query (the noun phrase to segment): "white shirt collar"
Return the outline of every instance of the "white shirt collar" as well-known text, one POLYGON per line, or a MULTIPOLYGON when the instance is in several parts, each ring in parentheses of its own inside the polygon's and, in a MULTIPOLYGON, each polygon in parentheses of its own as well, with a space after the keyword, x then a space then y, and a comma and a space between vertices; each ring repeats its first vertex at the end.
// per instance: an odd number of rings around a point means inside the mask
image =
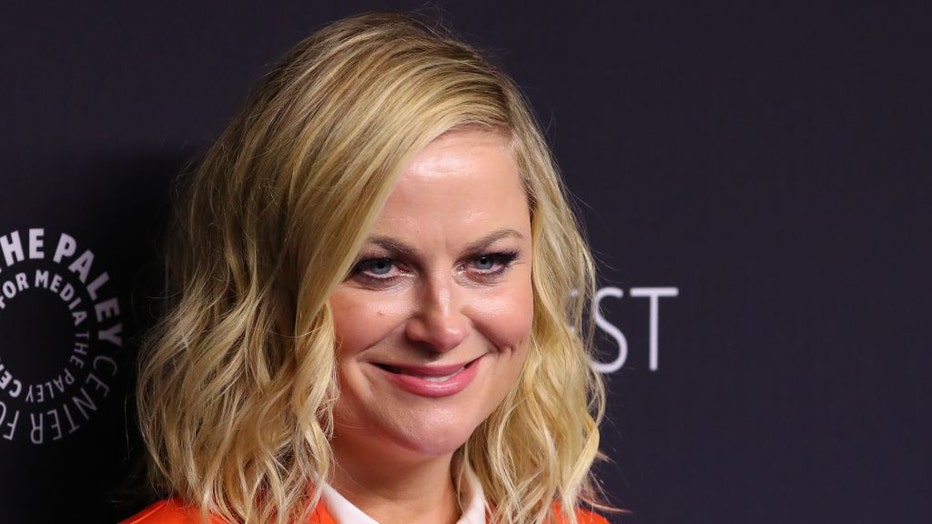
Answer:
MULTIPOLYGON (((324 483, 322 490, 322 498, 328 510, 338 524, 380 524, 367 515, 354 505, 328 484, 324 483)), ((466 493, 470 501, 457 524, 486 524, 486 503, 483 490, 478 478, 472 470, 467 467, 464 472, 466 493)))

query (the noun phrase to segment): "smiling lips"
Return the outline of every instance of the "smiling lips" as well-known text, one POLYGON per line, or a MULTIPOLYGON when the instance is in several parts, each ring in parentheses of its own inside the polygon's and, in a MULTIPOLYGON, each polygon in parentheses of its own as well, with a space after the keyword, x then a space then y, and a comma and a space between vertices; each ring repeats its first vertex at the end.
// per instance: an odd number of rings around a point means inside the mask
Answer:
POLYGON ((457 394, 465 389, 477 375, 481 357, 464 364, 441 366, 416 366, 394 365, 376 363, 376 367, 384 373, 391 383, 409 392, 419 396, 434 398, 446 397, 457 394))

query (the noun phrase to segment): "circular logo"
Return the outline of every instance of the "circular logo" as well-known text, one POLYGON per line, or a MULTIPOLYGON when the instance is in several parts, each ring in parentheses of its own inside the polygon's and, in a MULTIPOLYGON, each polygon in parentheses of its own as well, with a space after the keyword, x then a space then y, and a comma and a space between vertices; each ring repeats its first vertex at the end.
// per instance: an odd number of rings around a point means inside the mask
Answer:
POLYGON ((97 260, 93 252, 68 233, 51 232, 41 227, 8 232, 0 236, 0 440, 28 442, 37 445, 61 440, 79 431, 100 409, 101 403, 108 397, 119 367, 113 353, 122 347, 122 321, 119 301, 108 288, 110 277, 97 260))

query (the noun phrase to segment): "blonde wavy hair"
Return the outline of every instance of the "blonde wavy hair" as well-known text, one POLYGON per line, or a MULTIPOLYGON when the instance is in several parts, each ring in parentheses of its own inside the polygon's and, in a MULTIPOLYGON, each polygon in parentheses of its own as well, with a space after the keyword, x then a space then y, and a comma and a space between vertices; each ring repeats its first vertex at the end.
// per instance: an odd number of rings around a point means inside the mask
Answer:
POLYGON ((534 317, 529 355, 519 380, 496 411, 476 429, 455 458, 471 467, 481 482, 495 522, 505 524, 548 523, 557 505, 569 522, 575 522, 574 507, 597 500, 590 467, 597 455, 605 390, 590 364, 584 308, 593 288, 593 264, 547 146, 525 100, 514 82, 469 46, 407 15, 367 14, 332 23, 297 45, 260 85, 193 174, 178 211, 167 262, 172 304, 144 347, 137 392, 140 425, 149 452, 150 476, 157 490, 200 508, 203 518, 213 513, 232 522, 283 523, 306 518, 320 498, 319 479, 327 479, 334 465, 329 442, 333 429, 332 407, 340 392, 335 365, 335 341, 328 296, 350 271, 358 250, 404 167, 417 152, 446 132, 467 128, 501 133, 508 138, 527 193, 532 220, 534 317))

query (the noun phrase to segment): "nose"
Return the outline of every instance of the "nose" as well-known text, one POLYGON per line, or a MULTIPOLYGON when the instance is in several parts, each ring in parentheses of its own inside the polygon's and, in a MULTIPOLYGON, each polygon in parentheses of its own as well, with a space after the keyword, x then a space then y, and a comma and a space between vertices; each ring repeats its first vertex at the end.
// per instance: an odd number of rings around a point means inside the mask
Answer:
POLYGON ((406 335, 411 341, 437 352, 447 352, 458 346, 466 337, 469 327, 469 321, 463 311, 458 288, 451 280, 440 278, 424 282, 417 291, 416 304, 406 326, 406 335))

